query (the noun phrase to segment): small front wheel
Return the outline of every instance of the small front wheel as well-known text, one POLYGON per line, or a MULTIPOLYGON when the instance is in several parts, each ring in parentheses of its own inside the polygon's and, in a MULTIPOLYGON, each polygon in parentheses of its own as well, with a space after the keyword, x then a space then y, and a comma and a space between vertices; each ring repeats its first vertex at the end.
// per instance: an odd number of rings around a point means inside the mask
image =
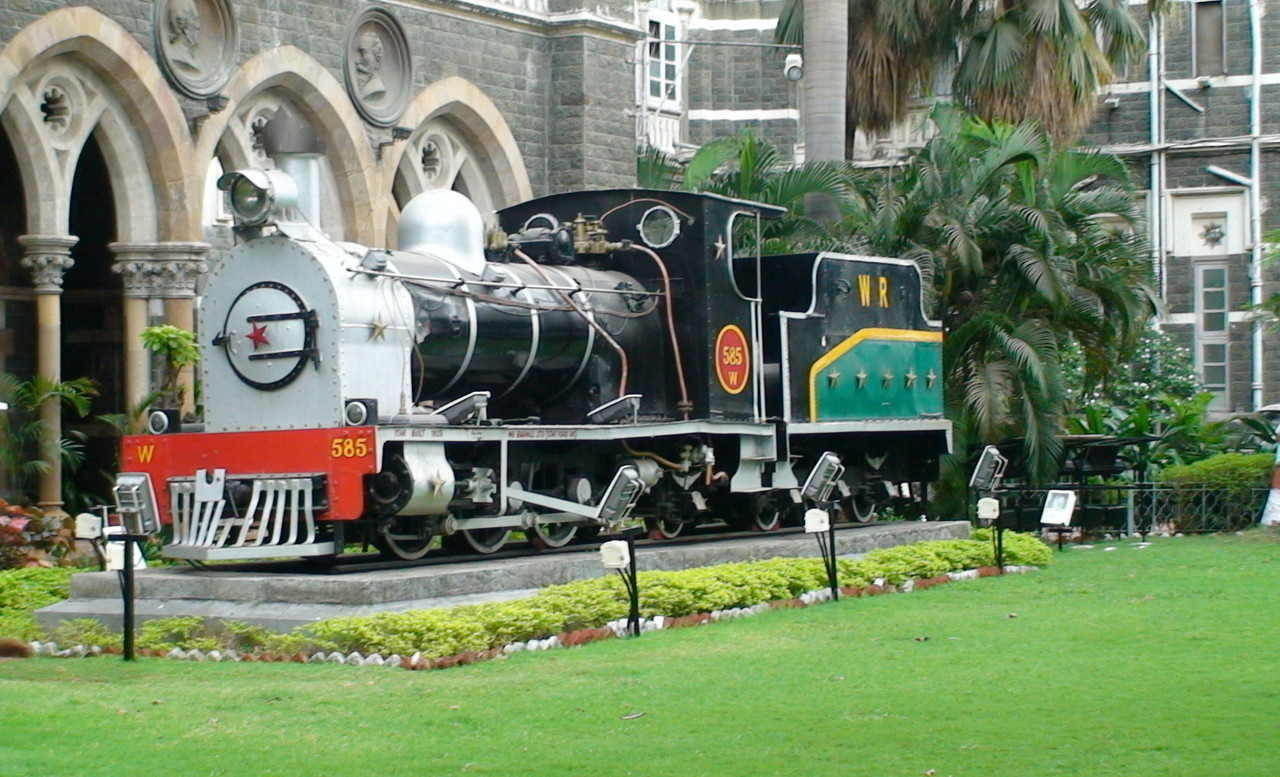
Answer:
POLYGON ((398 558, 404 560, 417 560, 426 555, 429 550, 434 536, 422 519, 398 518, 391 518, 374 532, 372 541, 384 556, 398 558))

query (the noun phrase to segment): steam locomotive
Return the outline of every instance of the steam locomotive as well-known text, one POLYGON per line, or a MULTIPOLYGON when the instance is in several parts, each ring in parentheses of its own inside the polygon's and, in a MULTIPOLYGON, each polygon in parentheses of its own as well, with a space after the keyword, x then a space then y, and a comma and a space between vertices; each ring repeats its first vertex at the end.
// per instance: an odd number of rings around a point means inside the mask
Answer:
POLYGON ((395 250, 332 241, 301 216, 295 182, 280 171, 250 170, 224 175, 239 243, 207 281, 199 314, 204 423, 184 424, 171 410, 151 413, 147 433, 124 438, 117 494, 124 507, 173 526, 166 556, 196 560, 332 556, 361 539, 402 560, 421 558, 439 536, 446 550, 494 553, 520 531, 535 548, 551 548, 640 520, 654 538, 671 538, 694 524, 716 522, 767 532, 794 518, 804 497, 828 497, 851 520, 869 520, 874 504, 904 483, 930 483, 950 445, 950 424, 942 417, 941 328, 922 313, 920 271, 909 261, 831 253, 761 256, 761 223, 785 212, 776 207, 708 194, 625 189, 551 195, 500 210, 490 228, 475 206, 456 191, 425 191, 404 207, 395 250))

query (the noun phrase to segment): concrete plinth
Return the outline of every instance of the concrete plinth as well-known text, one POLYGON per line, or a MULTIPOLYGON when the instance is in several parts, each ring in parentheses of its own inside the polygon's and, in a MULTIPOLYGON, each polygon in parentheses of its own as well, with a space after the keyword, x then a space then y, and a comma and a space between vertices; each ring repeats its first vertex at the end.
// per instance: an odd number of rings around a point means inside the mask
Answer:
MULTIPOLYGON (((470 560, 399 569, 332 574, 303 573, 297 563, 220 566, 202 569, 179 566, 140 571, 136 577, 136 612, 139 620, 190 615, 242 621, 281 631, 326 618, 520 598, 546 586, 604 575, 593 544, 576 551, 503 559, 470 560)), ((783 557, 818 557, 816 541, 806 534, 795 533, 637 548, 637 559, 640 570, 675 570, 723 563, 783 557)), ((37 618, 48 629, 69 618, 96 617, 115 629, 121 626, 122 605, 117 574, 113 573, 81 573, 72 578, 70 599, 38 611, 37 618)), ((969 536, 968 522, 906 522, 837 529, 837 552, 845 556, 923 540, 961 538, 969 536)))

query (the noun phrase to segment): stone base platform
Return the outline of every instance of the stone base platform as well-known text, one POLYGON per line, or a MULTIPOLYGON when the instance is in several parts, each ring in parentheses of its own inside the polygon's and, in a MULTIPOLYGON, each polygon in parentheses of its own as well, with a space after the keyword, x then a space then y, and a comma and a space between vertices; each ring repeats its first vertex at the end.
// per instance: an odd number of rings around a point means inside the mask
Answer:
MULTIPOLYGON (((136 577, 136 612, 139 622, 160 617, 193 616, 242 621, 281 631, 327 618, 387 611, 401 611, 520 598, 546 586, 602 575, 595 544, 548 554, 478 560, 444 560, 426 565, 335 574, 309 570, 297 561, 202 567, 176 566, 139 571, 136 577)), ((637 560, 640 570, 670 570, 777 557, 818 557, 814 538, 799 532, 718 540, 700 536, 667 545, 637 547, 637 560)), ((76 574, 72 579, 70 599, 37 611, 38 621, 48 629, 67 619, 93 617, 116 629, 121 628, 122 606, 117 572, 76 574)), ((968 522, 902 522, 837 528, 837 553, 846 556, 918 541, 968 537, 968 522)))

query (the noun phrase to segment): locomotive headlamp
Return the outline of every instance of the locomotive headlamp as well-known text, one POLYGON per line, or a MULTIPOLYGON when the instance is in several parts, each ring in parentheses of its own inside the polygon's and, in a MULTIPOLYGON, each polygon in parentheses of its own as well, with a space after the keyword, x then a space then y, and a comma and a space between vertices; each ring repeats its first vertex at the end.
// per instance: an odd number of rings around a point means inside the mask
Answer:
POLYGON ((147 431, 152 434, 164 434, 170 430, 172 419, 170 415, 163 410, 154 410, 148 415, 147 422, 147 431))
POLYGON ((230 207, 238 222, 245 226, 262 226, 276 219, 277 215, 298 205, 299 197, 297 185, 289 175, 277 170, 248 169, 225 174, 217 182, 218 188, 229 193, 230 207))

